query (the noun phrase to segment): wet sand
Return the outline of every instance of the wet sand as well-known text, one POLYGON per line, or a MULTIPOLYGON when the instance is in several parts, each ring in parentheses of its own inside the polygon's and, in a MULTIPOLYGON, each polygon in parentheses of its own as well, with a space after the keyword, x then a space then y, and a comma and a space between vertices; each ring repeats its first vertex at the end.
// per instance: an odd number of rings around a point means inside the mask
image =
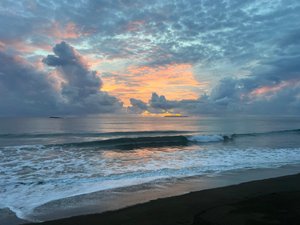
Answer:
POLYGON ((118 210, 98 214, 79 216, 46 222, 37 224, 46 225, 66 224, 79 225, 83 224, 94 225, 112 225, 116 224, 121 225, 151 225, 173 225, 177 224, 202 225, 265 225, 273 224, 296 225, 300 225, 300 174, 249 182, 237 185, 194 192, 179 196, 159 199, 118 210))

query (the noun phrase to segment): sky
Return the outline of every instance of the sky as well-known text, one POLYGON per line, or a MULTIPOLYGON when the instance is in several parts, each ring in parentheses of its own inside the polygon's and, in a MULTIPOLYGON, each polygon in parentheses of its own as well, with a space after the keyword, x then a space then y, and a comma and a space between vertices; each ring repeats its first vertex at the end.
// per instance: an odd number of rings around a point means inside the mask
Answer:
POLYGON ((300 2, 296 0, 156 0, 149 1, 141 0, 90 0, 24 0, 20 1, 0 0, 0 116, 12 116, 81 115, 107 113, 132 113, 146 115, 169 113, 178 113, 190 115, 213 114, 263 114, 300 115, 300 2))

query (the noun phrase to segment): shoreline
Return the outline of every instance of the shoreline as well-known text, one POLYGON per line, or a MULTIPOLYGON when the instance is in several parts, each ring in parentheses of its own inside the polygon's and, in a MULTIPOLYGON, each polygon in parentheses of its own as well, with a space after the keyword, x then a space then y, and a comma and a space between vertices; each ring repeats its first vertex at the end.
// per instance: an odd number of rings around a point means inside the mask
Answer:
MULTIPOLYGON (((195 178, 191 181, 184 181, 173 186, 171 185, 164 187, 162 192, 158 192, 151 189, 139 192, 136 188, 132 188, 128 193, 119 193, 118 197, 122 200, 111 197, 108 195, 117 193, 118 192, 106 193, 107 198, 103 199, 99 198, 99 193, 94 193, 81 196, 77 196, 65 199, 61 199, 50 203, 50 210, 49 209, 49 205, 42 206, 42 211, 50 212, 53 210, 52 214, 44 215, 43 221, 49 221, 40 224, 49 224, 52 220, 61 221, 71 220, 74 218, 89 217, 93 215, 103 215, 107 213, 116 212, 143 205, 151 204, 152 202, 159 201, 166 199, 179 198, 182 196, 194 195, 194 193, 198 193, 220 189, 219 193, 224 189, 250 182, 264 182, 272 177, 279 177, 299 173, 299 166, 290 166, 286 167, 282 167, 277 169, 271 169, 249 170, 246 174, 238 175, 235 173, 229 173, 221 179, 218 177, 212 177, 202 180, 198 178, 195 178), (103 202, 110 203, 110 207, 104 209, 100 207, 103 202), (70 205, 75 205, 75 208, 69 210, 65 205, 66 203, 70 205), (146 195, 150 193, 154 195, 150 197, 146 195)), ((24 224, 24 220, 17 219, 19 223, 10 223, 6 220, 7 224, 24 224)), ((104 204, 104 208, 108 206, 104 204)))
POLYGON ((300 172, 299 174, 248 182, 236 185, 199 191, 177 196, 159 199, 117 210, 96 214, 78 216, 40 223, 29 223, 26 225, 39 224, 44 225, 67 224, 87 224, 91 225, 95 224, 108 225, 120 224, 124 225, 128 224, 137 224, 141 225, 146 224, 162 224, 166 225, 170 224, 212 224, 228 224, 232 225, 239 224, 245 224, 250 221, 253 224, 270 224, 270 220, 277 224, 298 224, 300 220, 300 172))

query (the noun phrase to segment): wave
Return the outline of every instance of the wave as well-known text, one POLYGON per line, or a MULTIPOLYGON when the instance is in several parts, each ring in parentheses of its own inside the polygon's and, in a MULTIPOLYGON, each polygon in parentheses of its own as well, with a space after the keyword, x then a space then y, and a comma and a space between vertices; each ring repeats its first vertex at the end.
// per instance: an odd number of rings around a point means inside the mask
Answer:
MULTIPOLYGON (((123 136, 127 136, 134 135, 138 136, 153 135, 157 135, 188 134, 197 133, 197 131, 187 131, 165 130, 157 130, 155 131, 136 131, 114 132, 81 132, 75 133, 77 132, 65 133, 10 133, 0 133, 0 138, 35 138, 68 137, 74 137, 72 136, 81 137, 90 137, 123 136)), ((224 136, 228 137, 247 136, 267 135, 271 134, 292 133, 296 133, 300 132, 300 129, 292 129, 290 130, 283 130, 266 132, 254 133, 234 134, 226 135, 222 135, 224 138, 224 136)), ((221 136, 219 135, 202 135, 208 137, 217 136, 221 136)), ((218 138, 216 137, 213 139, 218 138)))
MULTIPOLYGON (((244 137, 254 137, 258 136, 280 134, 295 133, 299 133, 300 129, 295 129, 293 130, 289 130, 275 131, 260 133, 231 134, 227 135, 218 134, 202 135, 192 135, 193 131, 153 131, 131 132, 122 132, 100 133, 92 133, 95 137, 107 135, 108 139, 103 140, 98 140, 75 142, 70 143, 54 144, 42 145, 45 147, 68 147, 84 148, 111 149, 130 150, 139 148, 152 147, 151 148, 169 146, 167 147, 178 146, 185 146, 193 144, 205 144, 219 142, 225 142, 232 141, 237 138, 244 137)), ((91 137, 91 134, 83 133, 79 135, 91 137)), ((67 134, 50 134, 53 135, 65 135, 67 134)), ((42 136, 45 134, 35 134, 38 136, 42 136)), ((69 135, 74 134, 73 132, 66 135, 69 135)), ((25 146, 28 148, 29 146, 25 146)))
POLYGON ((101 132, 75 133, 25 133, 21 133, 17 134, 9 133, 0 134, 0 138, 41 138, 62 137, 74 137, 72 136, 81 137, 99 137, 114 136, 118 136, 139 135, 159 135, 163 134, 166 135, 170 134, 170 135, 174 134, 178 134, 195 133, 195 131, 177 131, 171 130, 161 131, 157 130, 159 131, 138 131, 118 132, 101 132))
POLYGON ((138 148, 147 147, 151 147, 174 146, 183 146, 188 145, 189 141, 187 137, 185 136, 179 135, 177 136, 168 136, 148 137, 144 137, 122 138, 117 138, 105 140, 90 141, 84 142, 80 142, 63 144, 60 146, 69 147, 93 147, 104 148, 108 148, 129 149, 127 150, 138 148))
MULTIPOLYGON (((236 138, 243 137, 247 137, 269 135, 291 133, 299 133, 300 129, 296 129, 292 130, 286 130, 276 131, 257 133, 234 134, 224 135, 220 134, 204 135, 186 135, 152 136, 134 137, 120 138, 116 138, 105 140, 90 141, 84 142, 73 143, 63 144, 65 146, 90 147, 113 147, 111 148, 118 147, 124 149, 131 149, 145 147, 151 147, 174 146, 184 146, 195 143, 202 143, 225 142, 232 141, 236 138)), ((172 132, 168 130, 167 134, 172 134, 172 132)), ((177 133, 182 133, 181 131, 177 133)))
POLYGON ((190 144, 197 143, 205 143, 227 141, 231 139, 229 136, 223 135, 191 135, 187 136, 181 135, 175 136, 166 136, 142 137, 118 138, 103 140, 92 141, 80 142, 61 144, 55 144, 50 146, 74 147, 84 148, 93 147, 109 149, 116 149, 128 150, 140 148, 151 147, 162 147, 166 146, 170 147, 175 146, 186 146, 190 144))
POLYGON ((250 133, 236 134, 228 135, 233 138, 235 137, 250 136, 257 136, 268 135, 281 134, 298 133, 300 132, 300 129, 292 129, 290 130, 286 130, 272 131, 266 132, 250 133))

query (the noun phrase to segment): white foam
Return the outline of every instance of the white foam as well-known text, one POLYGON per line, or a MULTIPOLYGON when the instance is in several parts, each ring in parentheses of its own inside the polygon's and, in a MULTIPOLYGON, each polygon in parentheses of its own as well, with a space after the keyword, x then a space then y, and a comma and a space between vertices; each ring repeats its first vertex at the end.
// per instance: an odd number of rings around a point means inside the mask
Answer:
POLYGON ((187 138, 189 139, 187 140, 194 142, 217 142, 225 140, 223 139, 225 138, 221 135, 195 135, 187 138))
POLYGON ((154 149, 138 149, 134 151, 99 151, 95 149, 64 149, 56 147, 36 146, 11 147, 0 150, 0 190, 1 208, 7 207, 14 211, 19 218, 30 219, 30 213, 37 207, 50 201, 92 192, 146 183, 160 178, 183 177, 206 174, 210 175, 229 170, 252 168, 271 168, 288 164, 299 163, 300 157, 300 148, 279 148, 275 149, 267 148, 236 148, 225 146, 212 147, 212 145, 188 146, 183 149, 166 148, 154 149))

